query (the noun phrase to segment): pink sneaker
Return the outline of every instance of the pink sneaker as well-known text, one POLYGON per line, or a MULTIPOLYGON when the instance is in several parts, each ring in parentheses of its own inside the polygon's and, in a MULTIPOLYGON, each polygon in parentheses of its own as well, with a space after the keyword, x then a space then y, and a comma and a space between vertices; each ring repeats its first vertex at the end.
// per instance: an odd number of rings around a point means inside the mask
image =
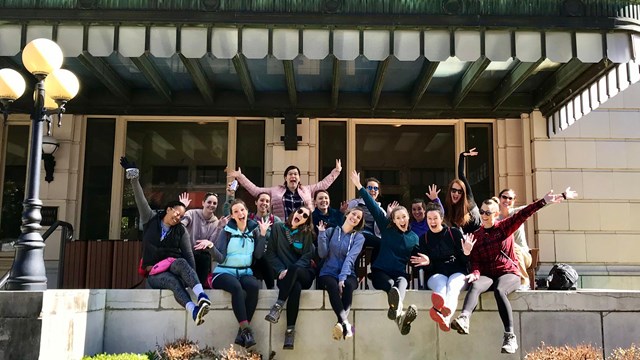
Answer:
POLYGON ((450 327, 449 322, 443 315, 443 314, 438 311, 434 308, 432 307, 429 312, 431 319, 437 323, 438 323, 439 327, 442 331, 446 332, 450 331, 450 327))

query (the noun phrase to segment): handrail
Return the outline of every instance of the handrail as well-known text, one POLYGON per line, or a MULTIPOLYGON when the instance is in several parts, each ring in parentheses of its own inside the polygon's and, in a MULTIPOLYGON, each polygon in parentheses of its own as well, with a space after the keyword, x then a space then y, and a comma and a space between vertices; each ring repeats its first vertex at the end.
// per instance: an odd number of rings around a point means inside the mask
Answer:
MULTIPOLYGON (((42 236, 44 241, 61 225, 62 229, 60 248, 60 264, 58 272, 58 287, 61 283, 61 277, 63 272, 64 256, 64 250, 65 244, 73 239, 73 226, 69 223, 64 221, 58 220, 52 224, 49 228, 42 236)), ((0 280, 0 289, 4 289, 11 272, 11 268, 0 280)))

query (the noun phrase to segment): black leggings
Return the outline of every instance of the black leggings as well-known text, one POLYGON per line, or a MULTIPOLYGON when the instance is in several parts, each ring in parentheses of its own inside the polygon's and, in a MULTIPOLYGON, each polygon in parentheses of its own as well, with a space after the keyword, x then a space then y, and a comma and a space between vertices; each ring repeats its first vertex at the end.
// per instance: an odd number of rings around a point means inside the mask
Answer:
POLYGON ((313 269, 299 267, 295 265, 290 265, 285 276, 282 280, 278 280, 277 283, 279 289, 278 300, 283 302, 289 300, 286 307, 287 321, 287 326, 294 326, 297 320, 301 290, 310 288, 313 282, 315 275, 313 269))
POLYGON ((212 263, 211 258, 211 254, 206 250, 194 250, 193 252, 196 268, 196 272, 200 283, 204 285, 207 284, 208 276, 211 271, 212 263))
POLYGON ((406 276, 401 276, 393 278, 381 270, 377 269, 373 269, 371 275, 372 284, 375 289, 382 290, 388 293, 392 287, 397 287, 400 295, 400 300, 404 299, 408 283, 406 276))
POLYGON ((325 275, 320 277, 320 284, 326 289, 332 308, 337 316, 338 322, 343 323, 348 320, 348 315, 352 304, 353 292, 357 287, 358 283, 357 278, 353 276, 348 276, 344 283, 344 287, 342 291, 342 295, 340 295, 340 290, 338 284, 338 279, 332 276, 325 275))
POLYGON ((185 307, 187 303, 192 301, 191 297, 185 289, 185 286, 192 288, 199 283, 196 273, 184 258, 177 258, 170 266, 170 267, 167 271, 157 274, 148 276, 147 283, 152 289, 167 289, 172 290, 175 299, 181 306, 185 307))
POLYGON ((255 259, 251 267, 255 277, 260 280, 263 280, 267 289, 273 289, 275 281, 275 277, 273 268, 269 262, 267 261, 265 257, 259 259, 255 259))
POLYGON ((513 323, 512 308, 507 296, 519 288, 520 284, 520 279, 519 275, 508 273, 495 278, 491 278, 486 276, 481 275, 478 280, 472 282, 464 301, 462 315, 470 316, 477 305, 480 294, 492 290, 494 294, 501 319, 506 332, 513 332, 513 323))
POLYGON ((250 322, 254 314, 257 305, 260 282, 253 276, 243 276, 239 278, 229 274, 213 274, 212 287, 215 289, 220 289, 231 293, 232 299, 232 306, 234 314, 238 322, 246 321, 250 322))

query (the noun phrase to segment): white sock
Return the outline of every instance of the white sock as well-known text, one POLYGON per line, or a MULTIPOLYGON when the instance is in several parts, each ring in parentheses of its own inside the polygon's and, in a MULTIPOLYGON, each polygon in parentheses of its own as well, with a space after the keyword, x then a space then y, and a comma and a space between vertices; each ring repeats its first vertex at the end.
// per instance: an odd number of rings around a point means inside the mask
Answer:
POLYGON ((192 303, 191 301, 187 303, 185 307, 188 313, 191 315, 196 306, 193 302, 192 303))
POLYGON ((195 295, 198 296, 202 293, 203 293, 203 289, 202 285, 198 283, 198 284, 193 287, 192 289, 195 295))

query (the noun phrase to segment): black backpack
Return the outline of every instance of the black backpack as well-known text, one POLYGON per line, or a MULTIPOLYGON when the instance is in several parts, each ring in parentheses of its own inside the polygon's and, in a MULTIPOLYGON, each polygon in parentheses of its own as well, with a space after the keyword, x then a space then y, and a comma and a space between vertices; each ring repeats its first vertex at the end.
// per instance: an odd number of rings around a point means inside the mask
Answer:
POLYGON ((576 270, 572 266, 562 263, 560 263, 553 266, 549 273, 548 279, 548 290, 575 290, 576 286, 579 276, 576 270))

